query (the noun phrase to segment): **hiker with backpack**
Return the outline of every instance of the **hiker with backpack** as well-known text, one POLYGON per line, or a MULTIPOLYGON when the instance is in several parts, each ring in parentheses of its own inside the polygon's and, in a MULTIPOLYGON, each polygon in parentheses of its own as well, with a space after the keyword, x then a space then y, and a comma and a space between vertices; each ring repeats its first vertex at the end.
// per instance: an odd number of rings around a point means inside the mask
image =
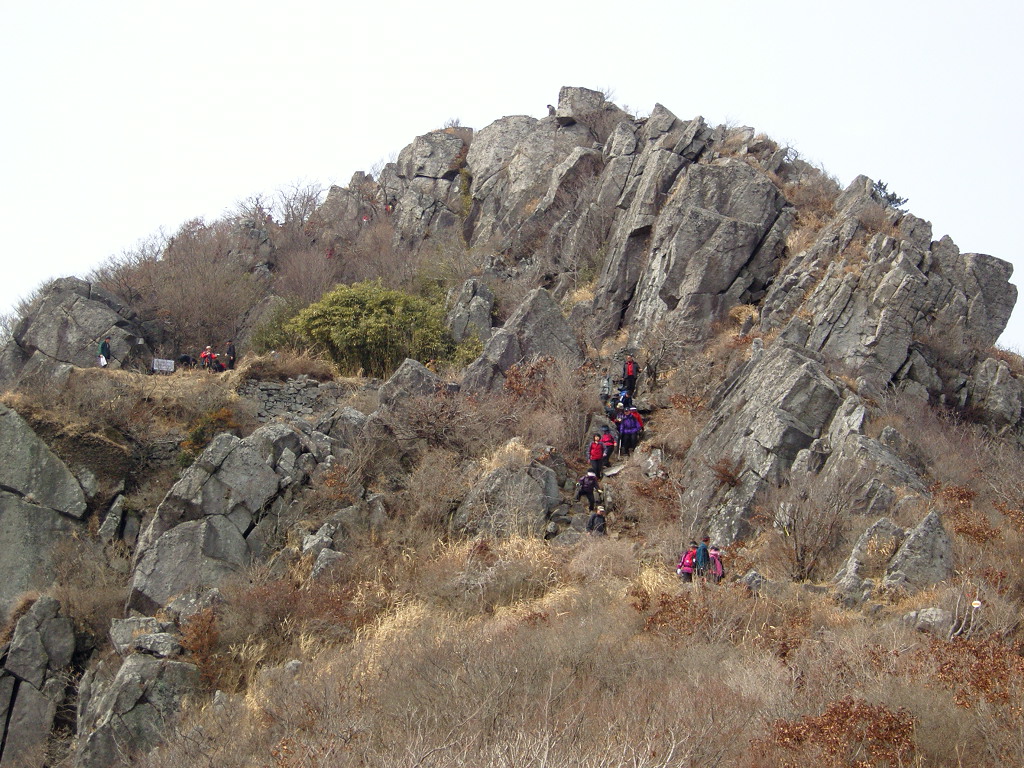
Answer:
POLYGON ((601 441, 601 434, 595 433, 591 442, 588 447, 588 458, 591 469, 600 480, 605 458, 605 447, 601 441))
POLYGON ((591 470, 578 480, 574 501, 578 501, 582 497, 586 497, 589 504, 589 511, 594 512, 596 505, 595 494, 600 493, 598 479, 596 473, 591 470))
POLYGON ((699 577, 706 577, 710 571, 711 561, 709 549, 709 537, 705 536, 696 550, 694 566, 694 573, 699 577))
POLYGON ((712 582, 716 584, 720 583, 724 577, 725 571, 720 549, 716 546, 711 546, 709 549, 710 564, 709 569, 709 576, 712 582))
POLYGON ((623 455, 629 456, 635 448, 639 440, 639 436, 642 426, 635 409, 625 413, 618 425, 618 429, 620 438, 620 448, 623 455))
POLYGON ((602 432, 600 440, 604 450, 604 456, 603 467, 606 468, 610 465, 611 460, 611 456, 617 445, 615 437, 608 426, 602 426, 602 432))
POLYGON ((695 559, 698 546, 696 541, 691 541, 686 550, 682 555, 676 571, 683 582, 692 582, 695 565, 695 559))
POLYGON ((632 355, 627 355, 623 367, 623 389, 628 392, 631 399, 635 391, 638 372, 638 365, 632 355))

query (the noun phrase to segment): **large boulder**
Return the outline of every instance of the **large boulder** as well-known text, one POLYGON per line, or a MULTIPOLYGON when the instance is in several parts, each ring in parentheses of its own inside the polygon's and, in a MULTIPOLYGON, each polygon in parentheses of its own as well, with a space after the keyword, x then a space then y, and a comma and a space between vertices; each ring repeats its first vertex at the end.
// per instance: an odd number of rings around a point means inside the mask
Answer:
POLYGON ((332 440, 298 419, 293 423, 276 422, 262 427, 243 440, 226 433, 217 436, 167 494, 139 540, 128 602, 129 609, 151 614, 179 595, 216 586, 221 579, 246 567, 254 558, 263 557, 266 544, 280 514, 317 467, 331 456, 332 440))
POLYGON ((688 451, 684 475, 690 479, 682 501, 683 518, 708 528, 718 542, 731 542, 747 533, 747 523, 755 497, 770 485, 781 485, 799 454, 826 434, 843 398, 842 390, 827 374, 819 359, 777 341, 776 346, 754 357, 725 384, 712 402, 713 414, 688 451))
POLYGON ((477 391, 498 389, 503 385, 506 373, 513 365, 528 364, 542 357, 550 357, 573 366, 583 363, 583 352, 570 326, 547 290, 538 288, 531 292, 502 327, 493 333, 480 357, 467 368, 463 381, 464 388, 477 391))
POLYGON ((559 502, 559 488, 555 471, 548 467, 535 464, 524 467, 500 467, 485 475, 470 491, 455 513, 452 525, 468 533, 482 532, 502 536, 530 534, 541 531, 547 515, 559 502))
POLYGON ((382 407, 392 406, 401 400, 408 397, 433 394, 442 388, 444 384, 442 379, 416 360, 406 358, 392 376, 381 387, 379 393, 379 400, 382 407))
POLYGON ((149 655, 136 654, 128 657, 111 681, 101 681, 92 676, 83 682, 84 691, 80 693, 85 703, 79 723, 79 738, 74 764, 78 768, 104 768, 118 764, 124 757, 147 752, 155 746, 177 719, 184 699, 198 689, 200 678, 198 669, 194 664, 157 658, 149 655))
POLYGON ((0 722, 7 726, 0 730, 0 766, 14 766, 39 757, 50 734, 58 708, 65 700, 68 673, 75 649, 75 634, 72 620, 60 614, 60 605, 57 600, 45 596, 38 599, 17 622, 8 648, 0 656, 0 722))
POLYGON ((933 585, 949 578, 953 573, 953 556, 951 539, 943 527, 941 519, 937 513, 932 511, 907 536, 887 567, 883 583, 885 587, 914 590, 933 585))
POLYGON ((69 364, 80 367, 96 366, 98 344, 107 336, 111 337, 111 365, 116 368, 129 359, 151 357, 143 327, 135 313, 123 305, 113 296, 93 284, 78 278, 69 277, 51 281, 32 303, 25 315, 15 324, 7 350, 0 358, 5 364, 0 370, 0 387, 9 386, 18 379, 24 366, 35 353, 40 353, 42 359, 54 365, 69 364))
POLYGON ((466 280, 456 294, 454 288, 449 296, 450 307, 446 321, 454 339, 457 343, 469 338, 475 337, 485 343, 491 335, 492 317, 495 299, 493 292, 478 279, 471 278, 466 280))

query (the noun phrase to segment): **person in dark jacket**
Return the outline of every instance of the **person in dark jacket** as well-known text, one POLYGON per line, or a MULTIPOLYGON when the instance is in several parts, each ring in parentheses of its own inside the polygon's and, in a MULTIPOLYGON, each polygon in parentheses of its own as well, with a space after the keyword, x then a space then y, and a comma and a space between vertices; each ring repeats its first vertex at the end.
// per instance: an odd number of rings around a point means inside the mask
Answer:
POLYGON ((586 530, 591 534, 602 535, 606 535, 606 527, 605 506, 597 506, 588 519, 586 526, 586 530))
POLYGON ((226 360, 226 366, 228 370, 232 370, 235 368, 236 356, 236 350, 233 340, 228 340, 225 354, 226 360))
POLYGON ((596 474, 597 478, 601 478, 605 455, 605 448, 601 441, 601 434, 595 433, 591 442, 588 447, 588 453, 587 457, 590 463, 591 470, 596 474))
POLYGON ((99 367, 105 367, 109 364, 111 357, 111 349, 110 345, 111 337, 107 336, 99 345, 97 355, 97 359, 99 367))
POLYGON ((695 559, 695 574, 701 578, 709 574, 711 564, 711 560, 709 550, 710 537, 705 536, 697 549, 695 559))
POLYGON ((594 512, 596 505, 595 494, 599 492, 599 486, 598 479, 594 471, 589 471, 577 482, 577 488, 574 500, 578 500, 582 497, 586 497, 589 504, 589 511, 594 512))

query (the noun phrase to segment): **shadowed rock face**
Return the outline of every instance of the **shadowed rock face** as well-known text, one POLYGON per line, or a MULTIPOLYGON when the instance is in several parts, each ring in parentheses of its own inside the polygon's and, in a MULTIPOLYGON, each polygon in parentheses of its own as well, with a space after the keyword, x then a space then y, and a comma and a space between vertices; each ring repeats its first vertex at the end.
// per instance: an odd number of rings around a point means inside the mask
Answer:
POLYGON ((81 486, 69 469, 46 445, 17 413, 0 404, 0 574, 0 615, 4 615, 18 595, 32 587, 46 585, 52 565, 52 551, 55 544, 82 526, 80 522, 87 510, 86 498, 81 486))

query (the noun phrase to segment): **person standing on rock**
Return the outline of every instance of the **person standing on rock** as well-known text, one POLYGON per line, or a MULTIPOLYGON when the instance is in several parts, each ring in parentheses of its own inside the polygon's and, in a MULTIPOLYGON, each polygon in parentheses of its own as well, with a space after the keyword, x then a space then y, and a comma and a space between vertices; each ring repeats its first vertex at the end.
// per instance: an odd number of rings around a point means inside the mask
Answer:
POLYGON ((601 434, 595 433, 591 442, 588 447, 588 457, 591 469, 600 480, 605 457, 605 446, 601 443, 601 434))
POLYGON ((589 533, 599 535, 606 535, 606 527, 605 506, 597 506, 596 510, 591 513, 586 525, 586 529, 589 533))
POLYGON ((110 348, 111 337, 107 335, 98 346, 97 360, 99 367, 103 368, 107 367, 111 358, 111 346, 110 348))
POLYGON ((638 370, 638 366, 632 355, 627 354, 625 362, 623 366, 623 389, 628 391, 631 399, 635 392, 638 370))
POLYGON ((586 497, 589 504, 589 511, 594 512, 596 505, 595 494, 599 492, 599 488, 598 479, 595 472, 591 470, 578 481, 574 501, 578 500, 582 497, 586 497))
POLYGON ((227 361, 227 370, 234 370, 236 359, 236 349, 233 340, 228 340, 225 354, 227 361))

